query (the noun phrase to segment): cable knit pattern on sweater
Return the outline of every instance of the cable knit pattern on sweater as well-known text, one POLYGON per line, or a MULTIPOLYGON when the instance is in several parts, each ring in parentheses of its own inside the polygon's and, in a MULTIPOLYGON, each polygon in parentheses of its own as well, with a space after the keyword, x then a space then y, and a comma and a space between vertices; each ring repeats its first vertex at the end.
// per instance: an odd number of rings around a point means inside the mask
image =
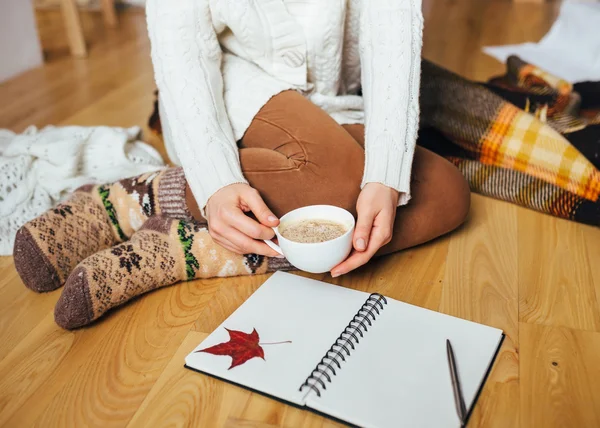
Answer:
POLYGON ((420 0, 179 0, 175 2, 147 0, 147 16, 156 80, 160 95, 161 118, 164 122, 167 149, 173 161, 182 165, 199 206, 204 207, 211 195, 226 185, 245 181, 240 167, 236 143, 244 134, 257 112, 273 96, 287 89, 297 90, 327 112, 340 124, 365 123, 366 158, 363 185, 370 182, 382 183, 401 192, 400 205, 410 200, 410 177, 417 132, 419 111, 418 98, 423 23, 420 0))

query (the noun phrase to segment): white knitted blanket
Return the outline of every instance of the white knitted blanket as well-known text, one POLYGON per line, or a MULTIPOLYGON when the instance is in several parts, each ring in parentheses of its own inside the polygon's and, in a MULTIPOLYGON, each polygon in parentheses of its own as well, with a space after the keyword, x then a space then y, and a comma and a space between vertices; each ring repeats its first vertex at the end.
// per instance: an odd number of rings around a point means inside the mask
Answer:
POLYGON ((41 130, 31 127, 21 134, 16 134, 8 130, 0 129, 0 255, 12 255, 15 234, 23 224, 53 207, 72 191, 84 184, 109 182, 159 169, 164 166, 164 161, 158 152, 150 146, 138 140, 140 128, 82 127, 73 126, 61 127, 50 126, 41 130))

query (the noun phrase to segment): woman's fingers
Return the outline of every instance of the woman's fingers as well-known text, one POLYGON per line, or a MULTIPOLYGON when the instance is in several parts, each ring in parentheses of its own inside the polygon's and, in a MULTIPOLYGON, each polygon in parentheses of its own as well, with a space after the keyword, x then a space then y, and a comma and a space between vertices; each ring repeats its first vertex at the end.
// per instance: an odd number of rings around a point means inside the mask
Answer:
POLYGON ((331 273, 332 277, 337 277, 345 274, 367 263, 384 243, 383 239, 373 235, 370 241, 370 244, 365 251, 359 251, 353 250, 349 257, 339 265, 332 269, 331 273))
POLYGON ((271 239, 275 236, 273 229, 263 225, 249 217, 239 209, 228 214, 228 225, 238 230, 251 238, 263 240, 271 239))
POLYGON ((258 254, 271 257, 276 257, 280 255, 263 242, 251 238, 233 227, 229 227, 223 234, 223 238, 230 242, 236 249, 238 254, 258 254))
MULTIPOLYGON (((241 231, 230 225, 229 220, 237 215, 229 213, 223 215, 209 224, 209 231, 211 236, 215 242, 227 249, 238 254, 246 254, 253 253, 275 257, 280 255, 263 242, 251 238, 241 231)), ((240 209, 236 207, 239 217, 244 217, 250 222, 255 224, 249 226, 255 230, 260 230, 261 225, 246 216, 240 209)), ((263 235, 271 238, 273 234, 272 229, 264 228, 271 232, 263 235)), ((242 221, 246 228, 248 225, 242 221)))
POLYGON ((383 240, 375 236, 372 236, 369 247, 364 251, 359 251, 353 250, 349 257, 339 265, 332 269, 331 274, 334 278, 345 274, 367 263, 383 244, 383 240))
POLYGON ((228 250, 237 254, 258 254, 270 257, 280 257, 280 254, 273 250, 268 246, 262 242, 247 238, 247 237, 234 229, 232 229, 224 235, 221 235, 213 233, 211 236, 215 242, 228 250))
POLYGON ((331 270, 331 276, 334 278, 338 277, 367 263, 370 258, 366 252, 359 252, 353 249, 350 256, 343 262, 331 270))
POLYGON ((266 226, 273 227, 277 226, 279 223, 278 219, 271 211, 267 206, 260 195, 259 192, 254 189, 249 187, 246 191, 242 196, 245 202, 261 224, 266 226))
POLYGON ((358 218, 353 237, 353 245, 355 250, 361 252, 365 251, 368 247, 369 242, 369 238, 371 234, 376 213, 370 209, 364 209, 358 211, 358 218))
POLYGON ((225 187, 216 192, 209 200, 206 209, 210 235, 216 243, 231 251, 240 254, 247 254, 252 253, 276 257, 280 255, 261 240, 273 239, 274 231, 270 228, 278 225, 279 221, 266 205, 257 191, 246 184, 234 184, 225 187), (258 221, 246 216, 245 211, 251 211, 256 217, 258 221))
POLYGON ((392 234, 393 214, 383 211, 378 214, 373 223, 373 227, 370 232, 370 238, 366 250, 362 251, 358 251, 354 250, 346 260, 331 270, 331 274, 333 278, 347 273, 367 263, 382 246, 390 242, 392 234))

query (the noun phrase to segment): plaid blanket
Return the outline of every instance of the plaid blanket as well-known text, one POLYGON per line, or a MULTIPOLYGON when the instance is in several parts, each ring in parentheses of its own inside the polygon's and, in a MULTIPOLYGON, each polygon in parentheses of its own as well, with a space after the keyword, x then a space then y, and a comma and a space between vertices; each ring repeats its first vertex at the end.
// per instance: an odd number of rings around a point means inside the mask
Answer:
MULTIPOLYGON (((474 82, 461 77, 426 60, 422 61, 421 95, 421 122, 418 144, 444 156, 456 165, 467 179, 473 192, 520 205, 547 214, 600 227, 600 82, 588 82, 573 85, 515 57, 507 60, 507 73, 484 83, 474 82)), ((149 122, 150 128, 160 135, 161 127, 157 102, 149 122)))
POLYGON ((513 203, 551 215, 600 227, 600 82, 589 82, 573 85, 515 57, 507 60, 507 73, 486 83, 472 82, 424 60, 422 66, 421 108, 422 112, 419 144, 445 157, 455 164, 465 176, 474 192, 513 203))

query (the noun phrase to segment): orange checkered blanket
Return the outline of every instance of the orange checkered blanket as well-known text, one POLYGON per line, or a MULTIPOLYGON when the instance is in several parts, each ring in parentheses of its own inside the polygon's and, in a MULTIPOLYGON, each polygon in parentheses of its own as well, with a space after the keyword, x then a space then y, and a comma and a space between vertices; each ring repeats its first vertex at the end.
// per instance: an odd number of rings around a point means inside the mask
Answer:
POLYGON ((467 80, 424 60, 422 66, 421 108, 422 114, 419 144, 445 156, 457 166, 469 181, 472 191, 559 217, 593 225, 600 227, 600 82, 589 82, 573 85, 515 57, 511 57, 507 62, 507 73, 484 84, 467 80))

